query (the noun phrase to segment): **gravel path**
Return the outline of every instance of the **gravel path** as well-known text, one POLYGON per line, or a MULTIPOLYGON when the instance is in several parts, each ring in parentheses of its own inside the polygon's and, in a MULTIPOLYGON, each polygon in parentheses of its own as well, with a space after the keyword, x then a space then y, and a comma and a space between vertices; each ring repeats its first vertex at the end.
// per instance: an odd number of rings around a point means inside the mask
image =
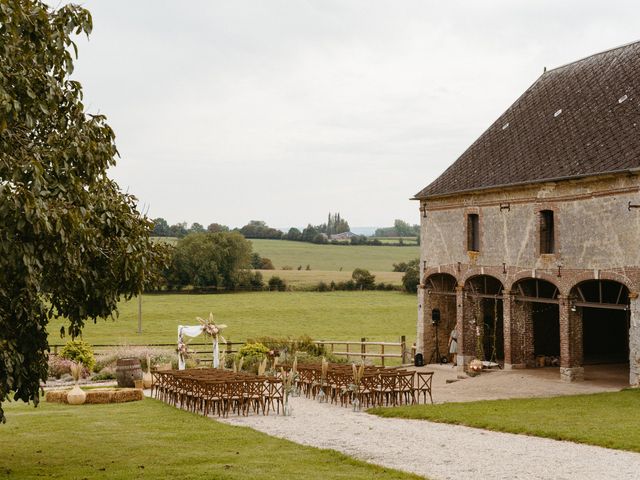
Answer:
POLYGON ((266 416, 230 417, 221 421, 234 425, 248 426, 271 435, 306 445, 336 450, 365 461, 414 473, 433 479, 537 479, 563 479, 598 480, 612 478, 619 480, 640 478, 640 454, 527 436, 493 432, 461 426, 449 425, 416 420, 386 419, 363 413, 354 413, 349 409, 315 402, 304 398, 291 398, 293 414, 290 418, 273 415, 266 416))

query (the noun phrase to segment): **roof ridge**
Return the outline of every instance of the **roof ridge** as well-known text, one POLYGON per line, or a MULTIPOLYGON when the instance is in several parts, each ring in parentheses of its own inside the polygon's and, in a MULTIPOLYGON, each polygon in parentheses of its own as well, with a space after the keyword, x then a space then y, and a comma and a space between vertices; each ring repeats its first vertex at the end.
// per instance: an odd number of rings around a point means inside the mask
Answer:
POLYGON ((568 66, 572 65, 590 58, 610 52, 616 50, 628 47, 636 44, 640 44, 640 40, 636 40, 631 42, 614 47, 598 52, 591 54, 573 61, 562 64, 556 67, 550 69, 546 69, 543 73, 543 75, 568 66))

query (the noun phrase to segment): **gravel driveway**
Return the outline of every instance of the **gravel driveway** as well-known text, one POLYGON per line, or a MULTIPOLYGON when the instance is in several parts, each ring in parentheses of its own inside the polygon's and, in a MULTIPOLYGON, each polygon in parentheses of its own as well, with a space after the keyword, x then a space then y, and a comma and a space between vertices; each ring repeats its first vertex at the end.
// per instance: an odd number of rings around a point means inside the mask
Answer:
POLYGON ((354 413, 349 409, 315 402, 304 398, 292 398, 293 415, 289 417, 252 415, 247 417, 230 417, 221 421, 234 425, 247 426, 271 435, 314 447, 333 449, 368 462, 415 473, 433 479, 509 479, 562 479, 599 480, 611 478, 619 480, 640 478, 640 454, 527 436, 493 432, 461 426, 449 425, 416 420, 386 419, 363 413, 354 413))

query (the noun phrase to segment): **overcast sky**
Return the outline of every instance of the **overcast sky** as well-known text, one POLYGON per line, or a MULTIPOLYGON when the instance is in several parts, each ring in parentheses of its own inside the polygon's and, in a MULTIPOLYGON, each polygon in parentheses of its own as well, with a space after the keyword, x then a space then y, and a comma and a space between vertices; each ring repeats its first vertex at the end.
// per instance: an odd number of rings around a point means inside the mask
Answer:
POLYGON ((234 0, 226 1, 95 0, 83 3, 93 13, 94 31, 88 42, 79 39, 80 55, 74 76, 83 83, 87 110, 106 114, 116 133, 121 158, 112 175, 122 187, 137 195, 152 217, 162 216, 172 223, 183 221, 240 226, 256 218, 278 228, 324 222, 327 213, 338 211, 354 226, 389 226, 396 217, 418 224, 418 205, 408 199, 438 176, 542 73, 544 65, 551 68, 603 50, 640 39, 640 1, 485 0, 481 1, 371 1, 234 0))

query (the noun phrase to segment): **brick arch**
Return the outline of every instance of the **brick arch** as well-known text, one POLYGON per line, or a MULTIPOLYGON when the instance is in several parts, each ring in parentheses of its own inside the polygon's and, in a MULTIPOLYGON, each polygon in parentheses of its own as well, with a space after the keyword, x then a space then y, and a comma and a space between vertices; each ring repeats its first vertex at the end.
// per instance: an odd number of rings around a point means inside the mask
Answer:
POLYGON ((504 290, 505 282, 497 276, 485 273, 482 273, 481 267, 475 267, 470 269, 464 274, 460 280, 459 284, 463 286, 471 279, 475 277, 486 276, 494 279, 498 281, 502 285, 504 290))
POLYGON ((591 280, 605 280, 614 281, 622 284, 628 289, 630 293, 634 293, 638 291, 634 286, 633 282, 626 276, 612 272, 604 271, 600 271, 599 278, 595 277, 592 271, 582 273, 574 277, 572 282, 571 287, 568 291, 568 293, 580 283, 591 280))
POLYGON ((440 276, 438 275, 449 277, 453 280, 455 284, 454 291, 458 284, 458 280, 455 276, 445 272, 436 272, 425 276, 424 279, 423 285, 427 286, 427 282, 431 277, 440 276))
POLYGON ((426 269, 422 278, 422 285, 425 285, 428 278, 433 275, 440 274, 447 274, 451 276, 455 279, 458 284, 459 280, 454 267, 444 266, 446 267, 433 267, 426 269))
POLYGON ((569 291, 564 291, 557 279, 550 275, 536 272, 536 277, 531 277, 531 270, 527 270, 518 273, 510 279, 512 280, 508 285, 508 290, 505 285, 505 291, 512 291, 515 284, 522 280, 529 279, 536 279, 543 280, 555 286, 558 290, 558 294, 563 296, 568 294, 569 291))

